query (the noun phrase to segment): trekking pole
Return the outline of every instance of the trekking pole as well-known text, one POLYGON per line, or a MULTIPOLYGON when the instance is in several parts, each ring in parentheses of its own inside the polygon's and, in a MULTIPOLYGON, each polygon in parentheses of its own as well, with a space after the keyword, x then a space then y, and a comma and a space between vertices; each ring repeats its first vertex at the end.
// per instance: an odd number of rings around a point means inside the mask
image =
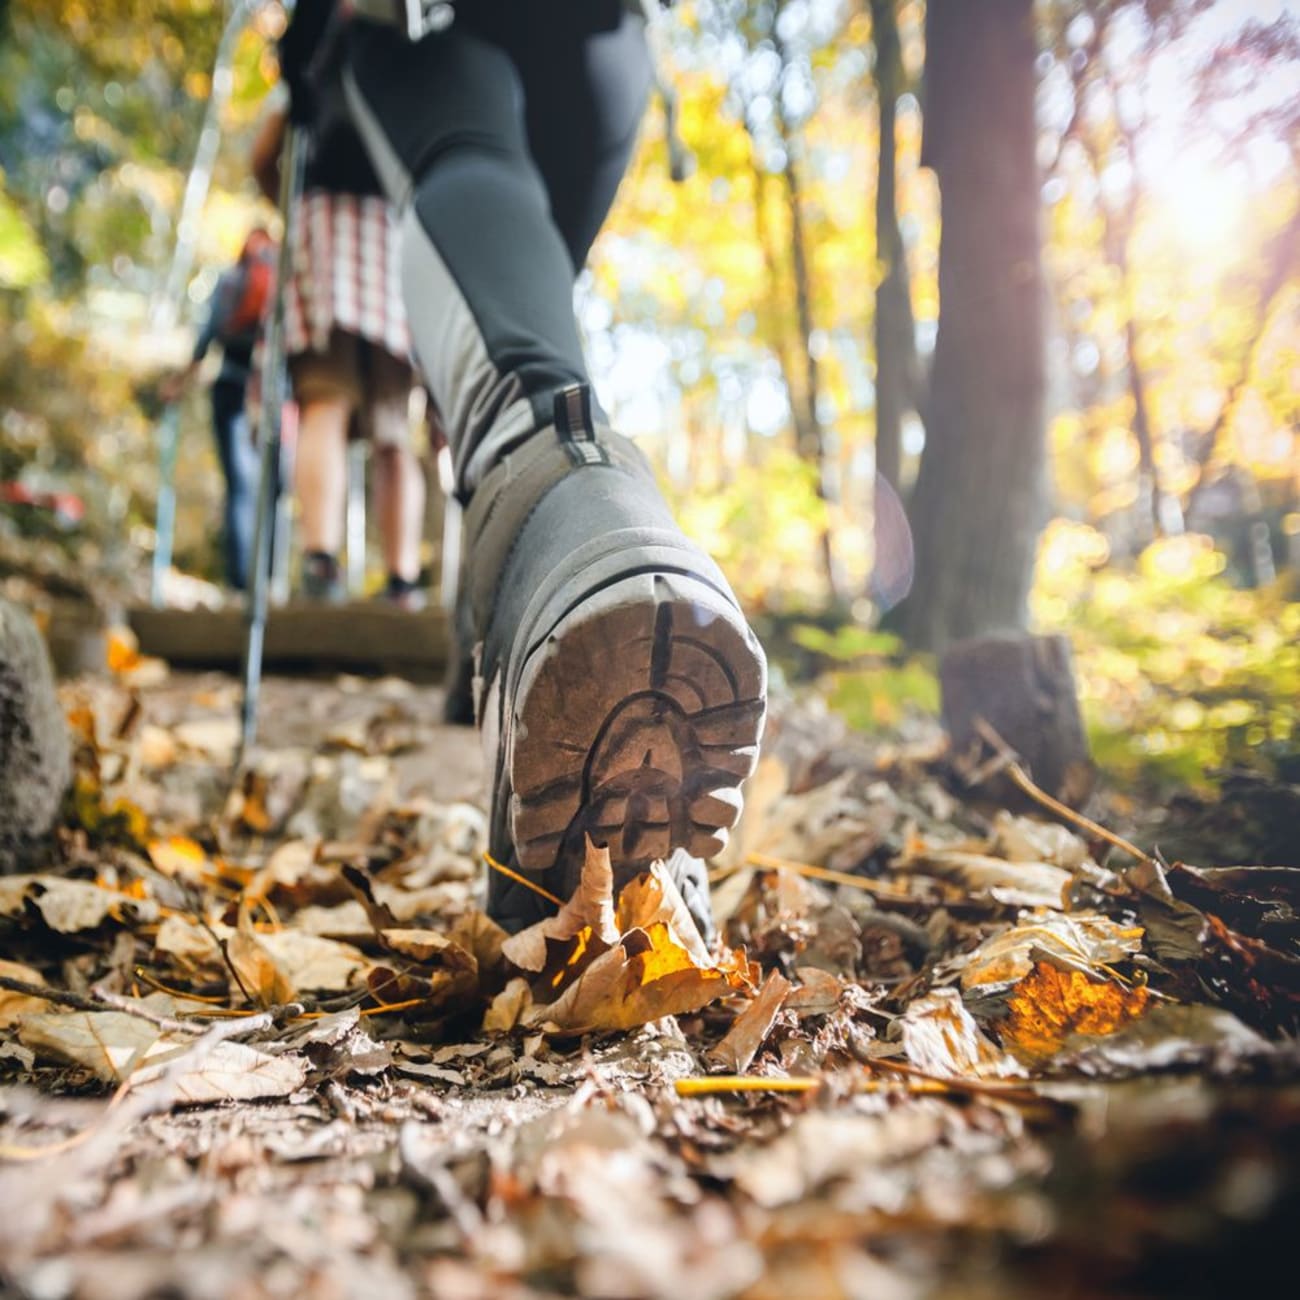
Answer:
POLYGON ((281 476, 281 421, 288 390, 284 340, 284 295, 291 271, 295 213, 302 188, 306 149, 303 128, 291 122, 287 127, 280 158, 279 201, 282 229, 271 308, 267 320, 263 353, 260 428, 260 469, 249 593, 245 609, 246 631, 242 667, 241 735, 235 768, 240 769, 256 738, 271 579, 272 546, 281 476))

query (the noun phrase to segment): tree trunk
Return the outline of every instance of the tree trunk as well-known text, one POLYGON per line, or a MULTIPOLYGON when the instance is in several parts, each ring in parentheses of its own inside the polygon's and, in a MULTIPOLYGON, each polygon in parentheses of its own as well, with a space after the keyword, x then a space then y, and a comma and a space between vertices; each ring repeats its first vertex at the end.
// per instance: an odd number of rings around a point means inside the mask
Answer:
POLYGON ((927 96, 923 163, 935 169, 941 188, 940 320, 926 416, 927 440, 910 512, 916 532, 916 583, 912 594, 899 610, 901 631, 913 647, 939 650, 957 638, 1025 628, 1037 537, 1044 519, 1044 377, 1038 175, 1035 156, 1033 0, 931 0, 927 15, 927 96))
POLYGON ((917 382, 915 329, 905 251, 897 211, 896 180, 896 108, 904 84, 895 0, 869 0, 875 61, 873 73, 878 106, 879 126, 878 174, 875 199, 876 254, 881 276, 876 292, 874 330, 876 353, 875 405, 876 411, 875 472, 897 491, 901 488, 902 419, 915 406, 917 382))

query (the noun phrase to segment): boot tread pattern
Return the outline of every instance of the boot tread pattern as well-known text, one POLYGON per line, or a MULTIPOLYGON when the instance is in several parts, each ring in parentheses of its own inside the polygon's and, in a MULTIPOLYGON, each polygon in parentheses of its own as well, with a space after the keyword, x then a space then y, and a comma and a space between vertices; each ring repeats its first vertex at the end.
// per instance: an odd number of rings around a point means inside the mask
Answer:
POLYGON ((533 652, 519 682, 510 729, 510 827, 519 865, 540 872, 581 854, 585 835, 609 846, 616 867, 637 868, 680 849, 704 859, 722 851, 742 809, 740 786, 756 764, 765 715, 765 664, 761 650, 735 606, 713 588, 684 574, 641 573, 606 588, 566 617, 533 652))

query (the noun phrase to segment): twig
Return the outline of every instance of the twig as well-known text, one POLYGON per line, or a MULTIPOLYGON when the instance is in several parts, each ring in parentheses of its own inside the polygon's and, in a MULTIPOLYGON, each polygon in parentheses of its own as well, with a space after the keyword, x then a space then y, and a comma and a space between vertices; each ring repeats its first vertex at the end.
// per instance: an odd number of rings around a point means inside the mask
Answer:
MULTIPOLYGON (((1017 754, 985 719, 978 717, 974 720, 974 727, 983 739, 994 748, 1002 762, 1001 769, 1026 794, 1064 820, 1119 849, 1141 862, 1151 862, 1151 856, 1127 840, 1057 800, 1034 783, 1019 762, 1017 754)), ((995 768, 983 775, 991 775, 995 768)))
POLYGON ((97 986, 92 988, 88 997, 43 985, 33 984, 0 974, 0 988, 81 1011, 93 1013, 109 1009, 138 1018, 168 1032, 182 1032, 192 1034, 197 1032, 193 1025, 166 1016, 142 1005, 137 1001, 105 990, 97 986))
POLYGON ((181 882, 191 913, 215 944, 233 980, 249 1005, 253 1005, 256 1000, 249 992, 229 955, 227 942, 217 935, 204 914, 201 899, 196 899, 188 884, 181 882))
POLYGON ((90 998, 42 985, 33 984, 0 974, 0 988, 27 996, 85 1011, 101 1011, 103 1005, 90 998))
POLYGON ((504 875, 517 883, 521 884, 548 901, 559 907, 563 906, 563 900, 511 868, 499 862, 488 853, 484 852, 483 857, 490 868, 504 875))
MULTIPOLYGON (((719 1075, 688 1078, 677 1080, 674 1086, 678 1095, 684 1097, 713 1095, 720 1093, 744 1092, 808 1093, 826 1087, 834 1076, 804 1076, 778 1077, 719 1075)), ((859 1080, 854 1081, 854 1092, 906 1092, 918 1095, 937 1095, 952 1091, 940 1080, 859 1080)))
MULTIPOLYGON (((783 870, 795 874, 859 889, 883 898, 914 903, 918 900, 908 892, 891 885, 852 874, 810 864, 786 860, 760 853, 751 853, 741 865, 766 870, 783 870)), ((725 868, 718 872, 710 874, 710 882, 714 883, 732 873, 732 869, 725 868)))

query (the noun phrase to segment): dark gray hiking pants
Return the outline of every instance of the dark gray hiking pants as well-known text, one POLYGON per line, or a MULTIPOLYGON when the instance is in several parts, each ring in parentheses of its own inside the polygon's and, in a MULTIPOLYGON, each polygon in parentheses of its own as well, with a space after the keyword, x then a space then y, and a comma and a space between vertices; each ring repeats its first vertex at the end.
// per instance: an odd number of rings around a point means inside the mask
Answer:
POLYGON ((389 28, 357 22, 350 27, 344 81, 349 107, 389 197, 401 214, 404 293, 417 357, 448 430, 461 497, 467 497, 502 454, 551 421, 555 392, 588 380, 572 309, 572 285, 613 200, 631 152, 651 81, 642 20, 627 15, 618 0, 462 0, 453 27, 413 45, 389 28))

